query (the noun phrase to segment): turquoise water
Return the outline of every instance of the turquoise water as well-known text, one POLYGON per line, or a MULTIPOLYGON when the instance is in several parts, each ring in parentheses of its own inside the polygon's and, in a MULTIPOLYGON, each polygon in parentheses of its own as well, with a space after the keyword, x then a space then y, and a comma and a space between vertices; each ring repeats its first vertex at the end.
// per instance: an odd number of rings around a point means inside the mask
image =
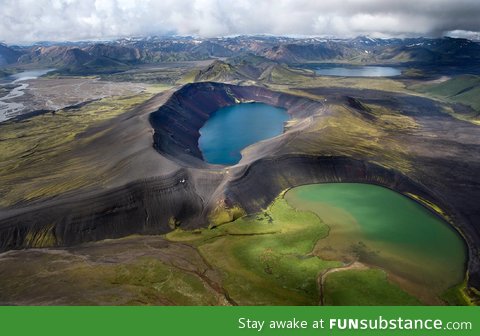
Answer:
POLYGON ((213 164, 232 165, 238 163, 241 158, 241 150, 250 145, 262 140, 277 136, 283 132, 284 124, 289 118, 289 116, 285 109, 261 103, 244 103, 222 108, 212 114, 205 124, 200 130, 199 147, 206 161, 213 164))
POLYGON ((349 66, 345 65, 339 66, 334 66, 324 65, 326 66, 316 67, 315 72, 319 75, 333 76, 352 77, 386 77, 397 76, 401 75, 401 70, 396 68, 384 66, 349 66))

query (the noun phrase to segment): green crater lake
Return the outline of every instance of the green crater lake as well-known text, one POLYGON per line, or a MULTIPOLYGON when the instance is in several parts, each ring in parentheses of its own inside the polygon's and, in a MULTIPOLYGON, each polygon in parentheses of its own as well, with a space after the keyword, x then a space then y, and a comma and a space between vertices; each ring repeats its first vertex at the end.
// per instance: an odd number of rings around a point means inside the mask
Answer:
POLYGON ((261 103, 243 103, 222 108, 213 113, 202 128, 200 130, 199 147, 206 161, 213 164, 232 165, 238 163, 241 158, 241 150, 250 145, 263 140, 282 134, 284 127, 284 123, 290 118, 285 109, 261 103))
POLYGON ((462 282, 464 278, 467 255, 466 244, 458 233, 448 224, 433 214, 421 205, 406 197, 389 189, 375 185, 351 183, 331 183, 300 186, 290 190, 284 195, 287 202, 295 208, 314 212, 330 229, 328 237, 320 240, 313 252, 321 258, 329 260, 340 260, 347 263, 356 260, 368 265, 386 270, 390 279, 398 283, 405 289, 423 300, 432 302, 432 298, 438 297, 449 288, 462 282))

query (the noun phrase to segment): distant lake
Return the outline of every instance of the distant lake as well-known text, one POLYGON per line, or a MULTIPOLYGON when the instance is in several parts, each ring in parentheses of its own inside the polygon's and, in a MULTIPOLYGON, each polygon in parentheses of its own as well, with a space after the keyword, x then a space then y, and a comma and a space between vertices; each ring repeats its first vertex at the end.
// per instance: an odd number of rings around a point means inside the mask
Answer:
POLYGON ((56 70, 54 69, 39 69, 35 70, 30 70, 17 73, 10 76, 8 77, 11 79, 15 82, 32 79, 35 79, 44 75, 48 73, 49 72, 56 70))
POLYGON ((397 76, 401 75, 401 70, 397 68, 385 66, 363 66, 341 65, 323 65, 315 68, 316 74, 320 75, 331 76, 354 77, 386 77, 397 76))
POLYGON ((241 158, 241 150, 250 145, 265 139, 273 137, 283 133, 284 123, 290 118, 285 109, 261 103, 243 103, 222 108, 213 113, 202 128, 200 130, 199 147, 206 161, 213 164, 233 165, 239 162, 241 158))
POLYGON ((39 69, 35 70, 30 70, 21 72, 11 75, 6 78, 6 81, 2 81, 2 85, 17 85, 4 96, 0 98, 0 122, 13 118, 18 115, 23 111, 25 107, 22 101, 17 101, 25 94, 25 90, 29 86, 28 82, 26 83, 21 83, 24 81, 35 79, 48 73, 56 69, 39 69))

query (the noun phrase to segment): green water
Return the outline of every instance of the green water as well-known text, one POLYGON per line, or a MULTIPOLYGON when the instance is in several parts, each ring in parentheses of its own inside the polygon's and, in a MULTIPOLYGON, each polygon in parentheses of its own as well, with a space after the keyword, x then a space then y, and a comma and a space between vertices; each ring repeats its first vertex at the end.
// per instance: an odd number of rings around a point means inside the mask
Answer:
POLYGON ((315 252, 320 257, 348 262, 358 260, 372 266, 384 268, 395 279, 416 295, 428 297, 433 294, 438 295, 445 290, 463 280, 467 256, 465 243, 458 233, 446 223, 419 204, 389 189, 369 184, 340 183, 306 185, 292 189, 285 194, 286 201, 296 208, 315 212, 330 228, 329 236, 317 244, 315 252))

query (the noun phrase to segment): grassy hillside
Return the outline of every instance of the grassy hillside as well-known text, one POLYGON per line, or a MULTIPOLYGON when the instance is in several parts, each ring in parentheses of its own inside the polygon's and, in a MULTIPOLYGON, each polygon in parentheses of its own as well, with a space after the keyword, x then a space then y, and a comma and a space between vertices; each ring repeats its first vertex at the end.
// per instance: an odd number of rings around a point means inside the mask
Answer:
POLYGON ((232 222, 210 229, 191 231, 176 230, 166 235, 167 239, 174 243, 183 243, 195 247, 209 264, 223 275, 222 284, 231 299, 241 305, 318 305, 321 295, 325 296, 328 304, 401 304, 405 305, 416 304, 419 302, 389 280, 383 271, 371 270, 360 273, 345 271, 350 277, 329 275, 326 291, 319 288, 319 277, 331 270, 344 267, 342 262, 335 260, 324 260, 313 253, 314 247, 328 236, 330 228, 313 212, 297 210, 290 205, 281 195, 264 211, 255 215, 242 217, 232 222), (376 298, 370 296, 371 287, 357 292, 347 287, 342 288, 344 282, 347 286, 364 281, 365 276, 374 280, 376 298))
POLYGON ((439 98, 441 98, 451 102, 456 102, 468 105, 480 113, 480 76, 470 75, 461 75, 438 84, 428 85, 419 85, 412 88, 415 90, 439 98))
MULTIPOLYGON (((100 135, 95 132, 84 134, 88 129, 128 111, 139 104, 144 102, 153 96, 157 91, 152 92, 144 92, 136 95, 108 97, 85 105, 76 109, 66 109, 58 111, 54 114, 50 113, 37 116, 20 122, 8 121, 1 124, 0 131, 0 198, 0 206, 8 206, 23 201, 46 197, 50 197, 95 183, 96 179, 103 179, 100 167, 92 158, 68 156, 74 149, 84 145, 100 135)), ((101 167, 107 169, 106 165, 101 167)))
POLYGON ((365 270, 351 270, 333 273, 327 277, 325 285, 325 305, 339 305, 343 306, 354 305, 370 306, 368 305, 385 305, 385 298, 388 298, 390 304, 395 305, 420 305, 421 303, 415 298, 403 291, 397 286, 389 282, 386 274, 383 270, 375 269, 369 269, 365 270))

